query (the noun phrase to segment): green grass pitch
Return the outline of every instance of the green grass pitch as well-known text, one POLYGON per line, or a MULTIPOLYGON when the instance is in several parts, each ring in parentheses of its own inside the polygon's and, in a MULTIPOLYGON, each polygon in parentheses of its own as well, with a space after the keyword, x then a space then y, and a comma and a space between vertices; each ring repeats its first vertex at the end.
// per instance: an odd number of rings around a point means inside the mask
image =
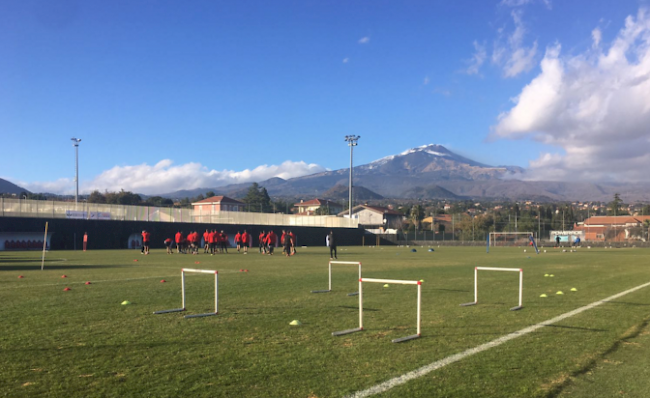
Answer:
MULTIPOLYGON (((390 339, 415 334, 417 288, 411 285, 364 284, 364 331, 334 338, 331 332, 358 327, 358 297, 346 295, 359 289, 356 266, 334 265, 332 293, 310 294, 311 290, 327 289, 329 252, 326 248, 299 248, 297 256, 264 256, 257 253, 218 255, 168 255, 159 249, 144 257, 139 251, 55 251, 46 253, 45 270, 41 271, 41 252, 0 252, 0 394, 5 396, 126 397, 344 397, 426 365, 650 281, 650 251, 642 249, 579 249, 575 252, 546 248, 538 255, 522 248, 495 248, 445 247, 412 249, 387 247, 339 247, 339 261, 362 261, 364 278, 422 280, 422 338, 396 345, 390 339), (214 311, 214 278, 209 275, 187 274, 186 312, 152 315, 154 311, 181 307, 181 267, 219 270, 219 315, 185 320, 182 315, 214 311), (461 308, 460 304, 474 300, 474 270, 476 266, 524 269, 523 310, 508 311, 518 303, 518 273, 479 271, 479 305, 461 308), (291 320, 300 320, 301 326, 289 326, 291 320)), ((382 397, 554 397, 572 386, 574 377, 588 373, 636 332, 646 328, 650 313, 650 286, 452 364, 378 395, 382 397)), ((649 397, 648 381, 637 381, 636 390, 649 397)), ((621 374, 604 372, 620 381, 621 374)), ((622 373, 637 372, 633 362, 631 368, 622 373)))

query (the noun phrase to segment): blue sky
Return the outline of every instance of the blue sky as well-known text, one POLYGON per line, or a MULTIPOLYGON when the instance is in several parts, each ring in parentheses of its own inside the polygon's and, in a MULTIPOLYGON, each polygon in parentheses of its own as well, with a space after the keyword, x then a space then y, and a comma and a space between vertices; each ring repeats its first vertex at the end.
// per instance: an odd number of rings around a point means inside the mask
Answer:
POLYGON ((350 153, 343 139, 348 133, 362 136, 354 153, 357 165, 429 143, 441 144, 471 159, 494 165, 517 165, 529 169, 523 178, 551 180, 648 181, 643 169, 649 167, 650 92, 650 2, 642 0, 311 1, 35 1, 0 1, 0 135, 3 140, 0 176, 34 191, 74 192, 74 152, 70 137, 80 137, 80 183, 82 192, 125 189, 148 194, 264 179, 277 175, 286 178, 330 169, 347 168, 350 153))

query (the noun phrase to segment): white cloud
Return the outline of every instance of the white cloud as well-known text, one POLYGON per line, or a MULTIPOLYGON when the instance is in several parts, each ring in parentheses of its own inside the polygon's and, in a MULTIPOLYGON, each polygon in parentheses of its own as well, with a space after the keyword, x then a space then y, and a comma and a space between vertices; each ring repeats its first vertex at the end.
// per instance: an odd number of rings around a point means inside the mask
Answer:
POLYGON ((371 38, 367 36, 365 37, 364 37, 358 40, 358 43, 361 44, 365 44, 369 43, 370 39, 371 38))
POLYGON ((348 59, 347 57, 343 59, 342 62, 343 63, 348 63, 349 61, 349 57, 348 59))
POLYGON ((499 36, 494 43, 494 48, 492 56, 492 62, 502 67, 504 77, 515 77, 520 74, 531 70, 534 65, 535 56, 537 53, 537 40, 530 46, 525 46, 524 41, 527 32, 522 18, 524 13, 520 10, 512 10, 511 15, 514 25, 514 31, 508 36, 504 38, 505 28, 499 29, 499 36))
POLYGON ((527 137, 561 148, 561 153, 545 153, 531 163, 527 175, 528 179, 612 181, 650 181, 650 174, 646 171, 650 166, 650 63, 650 16, 643 8, 637 15, 626 18, 625 25, 608 48, 601 50, 600 35, 592 33, 592 39, 599 44, 588 49, 582 54, 562 57, 560 44, 548 48, 541 64, 541 71, 519 94, 512 109, 501 114, 492 132, 493 137, 513 139, 527 137))
POLYGON ((602 33, 600 29, 599 28, 595 28, 592 32, 592 40, 593 42, 592 47, 595 48, 599 47, 600 43, 602 39, 602 33))
MULTIPOLYGON (((501 6, 514 7, 518 7, 534 3, 537 0, 503 0, 498 4, 501 6)), ((539 2, 544 4, 548 9, 552 8, 551 0, 540 0, 539 2)))
POLYGON ((63 178, 55 181, 49 182, 21 182, 16 184, 25 188, 31 192, 38 193, 54 193, 59 194, 63 193, 70 194, 75 194, 75 184, 74 179, 63 178))
POLYGON ((487 56, 485 45, 483 45, 474 40, 473 44, 475 51, 470 62, 470 66, 464 71, 470 75, 478 74, 481 66, 482 66, 487 56))
POLYGON ((427 76, 426 75, 423 81, 423 84, 426 85, 428 85, 430 82, 430 78, 427 76))
MULTIPOLYGON (((94 190, 105 191, 118 191, 122 189, 143 194, 161 194, 183 189, 212 188, 234 183, 244 183, 264 180, 274 177, 286 179, 327 171, 324 167, 316 164, 309 164, 302 161, 286 161, 279 165, 262 165, 255 168, 240 171, 226 170, 211 170, 199 163, 188 163, 174 166, 171 160, 165 159, 152 166, 147 164, 128 166, 116 166, 103 172, 91 181, 87 182, 81 181, 80 192, 89 193, 94 190)), ((47 192, 63 194, 69 194, 74 193, 74 181, 67 179, 61 179, 54 182, 23 183, 26 188, 33 192, 47 192)))

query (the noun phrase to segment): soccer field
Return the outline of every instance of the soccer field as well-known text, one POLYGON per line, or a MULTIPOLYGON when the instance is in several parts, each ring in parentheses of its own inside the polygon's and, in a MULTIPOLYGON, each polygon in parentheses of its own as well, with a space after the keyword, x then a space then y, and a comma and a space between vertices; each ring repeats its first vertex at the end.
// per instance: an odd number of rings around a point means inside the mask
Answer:
POLYGON ((650 282, 650 251, 643 249, 579 249, 575 252, 547 248, 538 255, 522 248, 491 248, 489 255, 482 247, 435 247, 435 250, 388 247, 340 247, 339 261, 362 261, 364 278, 422 280, 422 338, 395 344, 390 339, 416 334, 416 286, 375 283, 363 283, 364 331, 336 337, 331 332, 359 327, 358 297, 346 294, 358 291, 358 268, 348 265, 334 265, 331 293, 311 294, 328 287, 329 251, 325 248, 300 248, 294 257, 231 253, 227 255, 167 255, 162 249, 145 256, 138 251, 55 251, 47 253, 43 272, 40 252, 0 252, 0 294, 2 317, 0 339, 0 394, 8 396, 221 397, 344 397, 376 387, 379 397, 542 397, 558 395, 572 375, 581 374, 648 321, 650 302, 650 282), (214 276, 203 274, 186 274, 186 312, 153 315, 154 311, 181 307, 181 268, 211 269, 219 271, 219 315, 185 320, 184 315, 214 311, 214 276), (518 304, 519 273, 479 271, 479 305, 460 307, 474 300, 474 267, 523 268, 523 310, 509 311, 518 304), (640 288, 596 306, 582 308, 636 287, 640 288), (421 373, 402 383, 405 374, 424 367, 421 373), (302 322, 299 326, 288 325, 294 320, 302 322))

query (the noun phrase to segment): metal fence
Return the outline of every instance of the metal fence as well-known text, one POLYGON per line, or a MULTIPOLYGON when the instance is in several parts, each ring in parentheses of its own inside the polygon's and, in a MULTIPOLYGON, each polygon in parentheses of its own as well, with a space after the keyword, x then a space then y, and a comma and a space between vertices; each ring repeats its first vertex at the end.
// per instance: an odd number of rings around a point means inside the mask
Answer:
POLYGON ((240 212, 226 212, 210 213, 194 211, 193 209, 122 205, 101 204, 81 202, 76 204, 71 202, 0 198, 0 217, 21 217, 108 220, 160 222, 184 222, 226 224, 261 225, 296 226, 309 226, 331 228, 357 228, 359 220, 333 216, 309 216, 286 214, 240 212))

